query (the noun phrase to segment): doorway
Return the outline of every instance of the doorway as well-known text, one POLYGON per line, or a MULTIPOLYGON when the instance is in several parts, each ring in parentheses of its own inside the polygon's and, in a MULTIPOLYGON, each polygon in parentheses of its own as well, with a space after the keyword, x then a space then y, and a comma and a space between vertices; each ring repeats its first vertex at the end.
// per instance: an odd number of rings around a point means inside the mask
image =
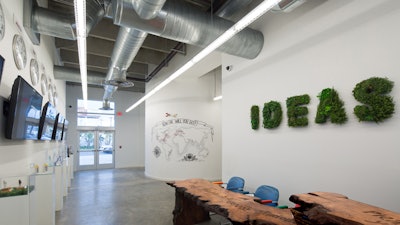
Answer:
POLYGON ((114 168, 115 164, 114 137, 114 130, 107 130, 79 130, 79 138, 78 161, 78 170, 103 169, 114 168))

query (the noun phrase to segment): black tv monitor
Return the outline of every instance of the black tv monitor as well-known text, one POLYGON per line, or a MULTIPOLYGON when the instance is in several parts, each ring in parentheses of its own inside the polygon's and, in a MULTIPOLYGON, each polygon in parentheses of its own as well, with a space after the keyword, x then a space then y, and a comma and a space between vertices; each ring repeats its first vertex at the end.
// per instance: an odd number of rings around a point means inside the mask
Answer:
POLYGON ((7 115, 6 129, 5 134, 6 138, 11 139, 23 140, 25 139, 36 140, 38 136, 39 125, 42 103, 43 97, 28 83, 19 75, 15 80, 12 88, 12 92, 10 96, 7 115))
POLYGON ((69 123, 67 119, 64 119, 63 128, 62 134, 61 136, 61 140, 66 140, 67 136, 68 124, 69 123))
POLYGON ((55 107, 53 107, 51 103, 49 102, 48 102, 44 105, 40 119, 38 137, 39 140, 51 140, 53 135, 53 130, 54 132, 56 118, 58 114, 57 113, 55 107))
POLYGON ((5 59, 0 55, 0 85, 1 83, 2 76, 4 65, 5 59))
POLYGON ((60 141, 62 140, 62 136, 64 121, 64 117, 60 114, 58 114, 56 118, 56 121, 54 127, 52 138, 54 140, 60 141))

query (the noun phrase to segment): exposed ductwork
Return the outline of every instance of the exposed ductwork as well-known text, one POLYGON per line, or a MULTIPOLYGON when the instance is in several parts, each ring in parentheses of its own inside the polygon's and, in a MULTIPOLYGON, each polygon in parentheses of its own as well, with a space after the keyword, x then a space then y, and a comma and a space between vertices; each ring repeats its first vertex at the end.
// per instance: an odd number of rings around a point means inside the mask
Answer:
POLYGON ((110 61, 109 68, 105 82, 105 92, 102 100, 109 101, 113 94, 117 89, 117 87, 128 87, 133 86, 132 82, 126 80, 126 72, 143 43, 146 37, 147 37, 147 33, 142 31, 131 28, 127 28, 121 27, 118 34, 110 61))
MULTIPOLYGON (((68 67, 58 66, 54 66, 53 68, 54 78, 59 80, 63 80, 71 82, 80 83, 81 81, 80 73, 79 69, 67 68, 68 67)), ((104 81, 104 74, 102 73, 92 71, 88 71, 87 82, 91 85, 95 85, 102 86, 104 81)))
POLYGON ((136 12, 142 19, 146 19, 146 20, 155 18, 163 6, 166 0, 131 0, 132 5, 136 12))
POLYGON ((218 16, 227 19, 231 17, 237 12, 242 9, 248 6, 253 0, 228 0, 230 1, 226 1, 214 14, 218 16))
POLYGON ((272 11, 277 12, 286 12, 286 13, 290 12, 301 5, 307 1, 305 0, 281 0, 276 6, 272 8, 272 11))
MULTIPOLYGON (((145 20, 139 17, 129 0, 113 0, 114 19, 114 23, 121 26, 135 28, 162 37, 201 47, 205 47, 213 41, 234 24, 233 22, 204 12, 193 7, 184 1, 174 0, 167 1, 164 6, 155 18, 150 20, 145 20)), ((246 28, 233 37, 218 49, 220 51, 245 58, 252 59, 256 57, 262 49, 264 40, 263 35, 260 31, 246 28)))
MULTIPOLYGON (((33 6, 30 25, 31 29, 36 33, 47 35, 64 39, 72 40, 76 40, 76 35, 74 27, 75 25, 75 19, 73 15, 65 13, 61 13, 52 11, 48 9, 36 6, 33 6)), ((104 8, 100 2, 96 0, 88 0, 86 4, 87 12, 87 32, 89 33, 92 28, 103 18, 105 12, 104 8)))

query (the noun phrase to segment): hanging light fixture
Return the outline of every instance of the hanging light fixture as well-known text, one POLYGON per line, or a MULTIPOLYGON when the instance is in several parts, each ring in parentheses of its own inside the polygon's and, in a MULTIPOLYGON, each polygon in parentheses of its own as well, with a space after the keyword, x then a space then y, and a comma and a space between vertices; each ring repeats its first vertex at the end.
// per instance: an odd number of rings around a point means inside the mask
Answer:
POLYGON ((78 51, 79 63, 81 79, 82 88, 82 92, 84 103, 85 110, 87 108, 88 93, 87 86, 87 58, 86 35, 86 0, 74 0, 75 20, 77 37, 78 51))

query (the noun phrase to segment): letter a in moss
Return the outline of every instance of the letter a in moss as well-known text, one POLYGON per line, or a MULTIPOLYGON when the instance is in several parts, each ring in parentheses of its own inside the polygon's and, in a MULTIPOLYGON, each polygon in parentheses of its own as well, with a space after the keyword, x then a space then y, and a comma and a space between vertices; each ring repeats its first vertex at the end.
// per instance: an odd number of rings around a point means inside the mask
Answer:
POLYGON ((260 120, 259 115, 259 106, 255 105, 254 104, 251 108, 251 125, 252 129, 254 129, 255 130, 259 128, 259 124, 260 120))
POLYGON ((308 121, 307 117, 303 117, 308 114, 308 108, 300 105, 304 105, 309 103, 310 99, 309 95, 305 94, 307 95, 295 96, 287 98, 286 103, 287 107, 288 125, 291 127, 303 127, 308 125, 308 121))
POLYGON ((354 108, 354 114, 358 117, 359 121, 370 121, 381 122, 386 119, 391 117, 394 112, 395 105, 393 101, 392 97, 384 95, 390 93, 394 85, 394 83, 386 78, 372 77, 357 84, 353 91, 353 97, 360 102, 366 105, 359 105, 354 108))
POLYGON ((327 88, 322 90, 322 91, 319 95, 320 102, 318 106, 317 114, 315 120, 315 122, 320 124, 325 123, 330 117, 331 122, 335 124, 342 124, 346 122, 347 120, 347 116, 345 110, 343 106, 344 105, 343 101, 339 98, 338 93, 332 88, 327 88))

